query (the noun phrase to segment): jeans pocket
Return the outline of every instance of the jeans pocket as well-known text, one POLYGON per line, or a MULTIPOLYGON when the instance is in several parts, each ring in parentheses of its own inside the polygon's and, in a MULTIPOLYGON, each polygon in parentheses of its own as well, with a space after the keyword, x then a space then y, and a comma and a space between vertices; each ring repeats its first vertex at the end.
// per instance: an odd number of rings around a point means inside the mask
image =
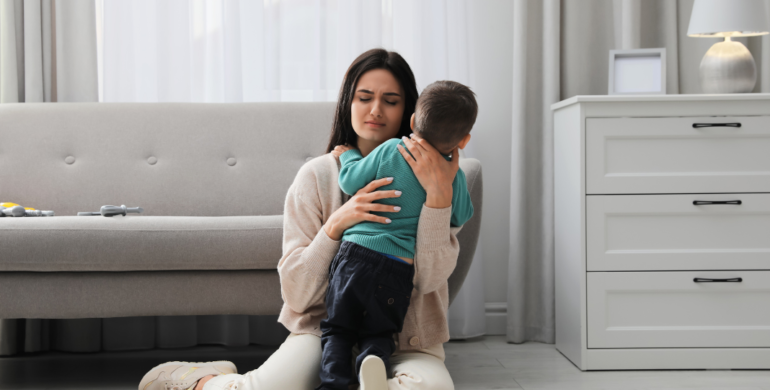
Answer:
POLYGON ((402 331, 403 324, 410 302, 410 295, 406 293, 390 287, 380 284, 375 291, 375 298, 391 321, 396 325, 398 333, 402 331))

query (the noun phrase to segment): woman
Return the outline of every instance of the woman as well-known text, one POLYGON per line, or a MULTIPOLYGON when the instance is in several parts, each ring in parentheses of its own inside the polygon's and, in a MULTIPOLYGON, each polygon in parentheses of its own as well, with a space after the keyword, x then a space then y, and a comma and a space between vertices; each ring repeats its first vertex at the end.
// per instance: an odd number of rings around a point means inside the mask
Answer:
MULTIPOLYGON (((167 384, 184 389, 310 390, 318 385, 321 360, 320 321, 326 317, 324 297, 328 282, 329 267, 340 246, 340 239, 344 230, 363 221, 390 223, 388 218, 375 215, 370 212, 398 212, 397 207, 375 203, 379 199, 400 197, 400 191, 376 191, 392 181, 398 185, 398 177, 374 180, 349 199, 338 187, 339 162, 337 146, 346 144, 359 149, 364 157, 389 138, 409 136, 411 132, 409 124, 418 96, 413 74, 401 55, 375 48, 360 55, 346 72, 340 92, 331 136, 326 155, 313 159, 301 168, 287 194, 284 213, 283 255, 278 265, 284 304, 278 320, 292 333, 277 351, 259 368, 242 375, 233 374, 236 368, 229 362, 192 363, 170 362, 157 367, 146 374, 139 386, 140 390, 160 389, 167 384)), ((391 359, 393 377, 385 383, 362 383, 362 389, 453 389, 452 380, 444 364, 443 343, 449 339, 446 315, 448 308, 448 279, 455 267, 459 251, 456 235, 460 228, 450 228, 452 183, 459 166, 457 150, 452 161, 447 161, 427 143, 417 138, 404 140, 409 150, 400 149, 428 195, 420 216, 414 262, 415 270, 414 289, 402 332, 396 336, 397 349, 391 359)))

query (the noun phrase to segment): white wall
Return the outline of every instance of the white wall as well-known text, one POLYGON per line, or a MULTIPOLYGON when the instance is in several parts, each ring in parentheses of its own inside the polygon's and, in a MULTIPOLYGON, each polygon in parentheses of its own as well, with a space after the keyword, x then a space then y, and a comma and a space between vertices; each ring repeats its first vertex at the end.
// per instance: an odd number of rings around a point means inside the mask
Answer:
MULTIPOLYGON (((465 155, 481 160, 484 177, 484 206, 480 242, 484 267, 485 299, 488 304, 506 302, 508 273, 511 152, 512 107, 513 19, 513 2, 508 0, 475 0, 469 3, 469 36, 471 87, 477 95, 479 114, 465 155)), ((488 319, 488 330, 499 334, 497 322, 488 319)))

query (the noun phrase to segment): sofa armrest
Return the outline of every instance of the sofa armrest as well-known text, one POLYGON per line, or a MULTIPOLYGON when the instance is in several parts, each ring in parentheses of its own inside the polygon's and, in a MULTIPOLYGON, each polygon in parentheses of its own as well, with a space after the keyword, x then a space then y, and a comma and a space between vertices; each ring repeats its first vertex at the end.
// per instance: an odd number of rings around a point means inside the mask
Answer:
POLYGON ((470 220, 464 224, 457 236, 460 244, 460 251, 456 267, 448 281, 449 287, 449 301, 450 305, 461 288, 470 268, 478 242, 481 224, 482 215, 483 193, 483 179, 481 165, 477 159, 465 158, 460 160, 460 166, 466 176, 468 188, 471 198, 474 210, 474 214, 470 220))

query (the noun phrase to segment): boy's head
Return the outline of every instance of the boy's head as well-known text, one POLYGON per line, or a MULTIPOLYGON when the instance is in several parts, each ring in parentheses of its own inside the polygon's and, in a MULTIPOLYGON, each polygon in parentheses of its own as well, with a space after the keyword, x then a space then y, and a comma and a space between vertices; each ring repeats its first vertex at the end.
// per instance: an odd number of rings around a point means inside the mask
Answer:
POLYGON ((448 154, 456 147, 464 148, 470 139, 470 132, 476 120, 478 108, 474 93, 466 86, 457 82, 444 80, 435 82, 427 86, 420 95, 417 101, 414 115, 412 117, 412 128, 417 135, 426 140, 441 153, 448 154))

